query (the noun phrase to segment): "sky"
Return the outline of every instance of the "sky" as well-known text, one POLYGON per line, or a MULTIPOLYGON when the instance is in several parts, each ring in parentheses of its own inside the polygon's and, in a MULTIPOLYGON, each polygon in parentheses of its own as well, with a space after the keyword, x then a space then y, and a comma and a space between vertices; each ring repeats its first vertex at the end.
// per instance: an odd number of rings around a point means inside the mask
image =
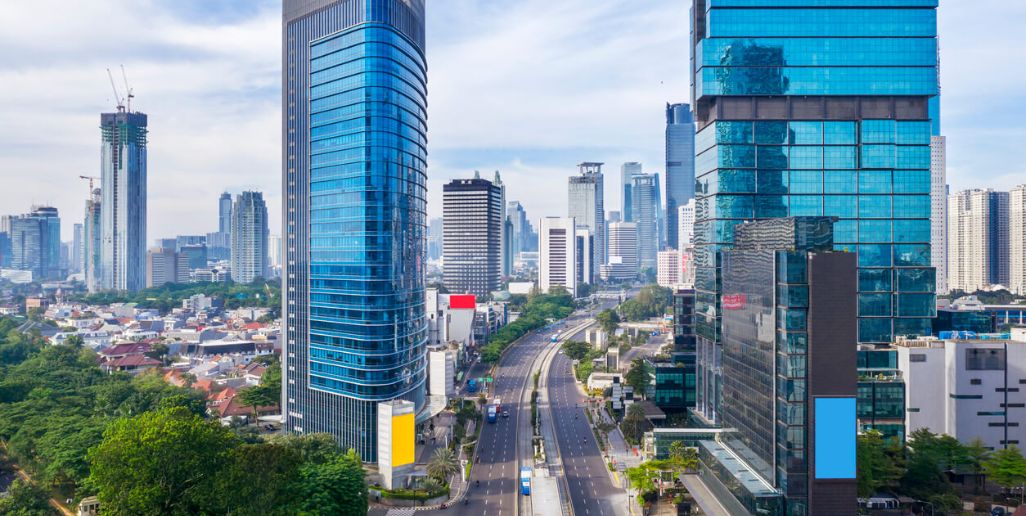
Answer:
MULTIPOLYGON (((0 214, 25 213, 32 204, 50 204, 61 210, 63 238, 71 239, 73 223, 80 222, 88 185, 77 176, 99 176, 99 112, 114 110, 115 100, 106 70, 110 68, 123 97, 122 64, 135 97, 133 107, 150 115, 148 240, 182 234, 203 234, 217 229, 217 199, 222 191, 263 190, 271 212, 272 234, 280 231, 281 168, 280 151, 280 0, 36 0, 9 3, 0 15, 0 214)), ((662 172, 665 103, 689 101, 687 0, 518 0, 510 3, 485 0, 432 0, 428 2, 427 53, 429 68, 429 216, 441 216, 441 185, 453 178, 470 177, 476 169, 489 178, 498 169, 507 185, 507 199, 521 201, 531 219, 566 213, 566 179, 584 161, 606 162, 606 209, 619 209, 619 165, 626 161, 642 161, 647 172, 662 172)), ((968 188, 1007 189, 1026 180, 1026 37, 1022 30, 1026 3, 1006 0, 941 0, 942 132, 948 137, 948 178, 952 191, 968 188)))

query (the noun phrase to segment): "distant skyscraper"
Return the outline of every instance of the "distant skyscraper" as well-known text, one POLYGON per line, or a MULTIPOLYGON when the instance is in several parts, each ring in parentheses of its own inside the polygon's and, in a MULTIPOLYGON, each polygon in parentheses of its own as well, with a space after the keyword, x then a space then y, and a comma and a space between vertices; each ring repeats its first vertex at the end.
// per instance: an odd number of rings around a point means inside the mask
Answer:
POLYGON ((12 255, 11 243, 9 225, 9 220, 8 216, 3 216, 3 220, 8 221, 3 228, 0 228, 0 269, 5 268, 10 268, 12 255))
POLYGON ((623 221, 630 222, 633 220, 632 197, 633 180, 634 176, 643 174, 642 164, 638 162, 626 162, 621 165, 621 183, 620 187, 621 205, 621 217, 623 221))
POLYGON ((56 208, 45 206, 35 206, 29 214, 9 218, 11 251, 11 269, 32 271, 34 280, 59 279, 61 273, 60 219, 56 208))
POLYGON ((568 194, 568 216, 574 218, 578 227, 589 229, 593 234, 595 241, 593 263, 605 263, 605 230, 604 181, 602 171, 602 163, 587 162, 579 164, 580 175, 569 177, 568 194))
POLYGON ((546 217, 541 219, 539 229, 539 280, 538 287, 541 292, 548 293, 555 286, 564 287, 570 294, 575 296, 577 287, 576 280, 577 276, 576 265, 577 261, 575 239, 577 226, 573 218, 546 217))
POLYGON ((268 278, 268 252, 269 238, 268 211, 261 192, 247 191, 237 195, 232 211, 231 244, 232 280, 238 283, 251 283, 257 278, 268 278))
POLYGON ((632 190, 633 222, 637 223, 638 239, 638 257, 640 269, 649 268, 654 270, 657 265, 658 239, 658 223, 657 216, 659 212, 656 193, 658 182, 657 176, 650 174, 635 175, 632 190))
POLYGON ((75 223, 73 226, 73 237, 71 263, 71 272, 82 272, 83 268, 83 224, 79 223, 75 223))
POLYGON ((678 243, 678 208, 694 198, 695 194, 695 169, 694 165, 695 125, 689 104, 681 103, 677 104, 667 104, 666 113, 665 145, 666 167, 665 171, 666 209, 666 221, 667 243, 669 247, 677 249, 684 247, 678 243))
POLYGON ((953 194, 949 197, 948 216, 949 229, 948 234, 948 285, 950 289, 971 292, 990 288, 995 285, 1009 286, 1009 193, 989 190, 967 190, 953 194))
POLYGON ((660 286, 673 289, 683 286, 684 272, 682 265, 681 252, 675 249, 666 249, 668 250, 659 251, 657 259, 657 284, 660 286))
POLYGON ((529 250, 530 224, 527 218, 526 212, 519 201, 508 201, 507 206, 507 215, 512 225, 512 239, 514 247, 514 260, 518 259, 521 252, 529 250))
POLYGON ((594 248, 594 236, 589 229, 583 228, 578 228, 575 232, 575 258, 576 262, 575 267, 576 278, 575 283, 578 285, 589 284, 593 283, 598 276, 598 269, 595 265, 594 259, 595 255, 594 248))
POLYGON ((444 233, 443 222, 443 218, 434 218, 429 223, 427 233, 427 251, 428 259, 433 260, 437 260, 442 258, 444 233))
POLYGON ((938 294, 946 294, 948 290, 947 256, 948 224, 947 218, 948 198, 948 190, 946 178, 946 138, 942 136, 931 136, 931 143, 931 243, 931 265, 936 269, 936 290, 938 294))
POLYGON ((120 105, 117 113, 102 113, 101 118, 101 191, 102 195, 101 214, 101 275, 100 288, 107 290, 137 291, 145 287, 146 275, 147 179, 147 115, 137 112, 128 112, 120 105))
POLYGON ((607 238, 608 236, 608 225, 615 222, 621 222, 622 220, 621 211, 608 211, 606 219, 607 225, 607 238))
POLYGON ((503 277, 508 276, 512 271, 512 249, 510 240, 511 236, 509 233, 511 231, 507 224, 507 213, 506 186, 502 183, 499 171, 495 171, 494 178, 492 182, 500 191, 500 221, 501 226, 500 231, 500 257, 501 261, 500 272, 503 277))
POLYGON ((677 248, 682 251, 693 246, 694 242, 695 208, 695 200, 692 199, 682 205, 678 206, 677 223, 677 248))
POLYGON ((698 413, 716 422, 721 398, 721 322, 723 295, 718 253, 733 246, 735 225, 746 221, 795 216, 837 216, 834 237, 836 248, 857 251, 859 271, 859 342, 867 346, 888 346, 897 335, 929 334, 935 311, 935 272, 931 265, 930 139, 939 132, 939 96, 937 76, 937 1, 839 2, 779 0, 729 2, 694 0, 692 11, 692 105, 696 123, 696 332, 698 336, 698 413))
POLYGON ((282 265, 283 256, 282 239, 280 235, 271 235, 269 241, 269 262, 271 267, 279 273, 282 265))
POLYGON ((102 197, 99 187, 91 191, 89 199, 86 199, 83 223, 83 262, 85 281, 88 291, 92 293, 102 289, 103 274, 102 269, 102 197))
POLYGON ((624 280, 632 280, 637 277, 639 268, 638 263, 638 237, 637 224, 632 222, 614 222, 609 225, 608 231, 609 237, 609 252, 608 263, 601 266, 601 273, 602 279, 619 281, 624 280))
POLYGON ((1012 292, 1021 295, 1026 295, 1026 183, 1012 188, 1009 197, 1009 285, 1012 292))
POLYGON ((456 179, 443 186, 444 247, 443 256, 444 286, 452 293, 472 293, 482 299, 489 299, 492 292, 500 289, 502 270, 502 243, 504 223, 502 216, 502 188, 476 174, 474 179, 456 179))
POLYGON ((209 259, 213 261, 230 260, 231 256, 231 237, 230 233, 219 232, 208 233, 205 237, 205 242, 207 249, 209 259))
POLYGON ((291 433, 331 432, 341 447, 355 449, 366 462, 378 459, 377 403, 399 399, 411 401, 418 413, 426 406, 427 326, 425 315, 426 149, 426 78, 424 0, 367 0, 363 1, 287 0, 283 1, 283 157, 285 264, 283 287, 283 399, 284 431, 291 433))
POLYGON ((176 252, 174 248, 151 248, 147 254, 147 288, 158 287, 168 283, 188 283, 190 278, 190 269, 187 256, 176 252))
POLYGON ((219 227, 218 232, 226 235, 231 233, 233 203, 231 195, 227 192, 223 192, 219 198, 219 227))

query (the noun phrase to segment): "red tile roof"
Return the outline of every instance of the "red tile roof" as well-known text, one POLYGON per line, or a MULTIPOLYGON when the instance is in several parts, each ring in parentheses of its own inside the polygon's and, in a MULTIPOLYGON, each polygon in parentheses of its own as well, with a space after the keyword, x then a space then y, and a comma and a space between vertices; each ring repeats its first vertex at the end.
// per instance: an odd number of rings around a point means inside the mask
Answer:
POLYGON ((107 362, 106 367, 116 369, 124 368, 153 367, 160 366, 162 362, 142 355, 129 355, 123 357, 114 359, 107 362))

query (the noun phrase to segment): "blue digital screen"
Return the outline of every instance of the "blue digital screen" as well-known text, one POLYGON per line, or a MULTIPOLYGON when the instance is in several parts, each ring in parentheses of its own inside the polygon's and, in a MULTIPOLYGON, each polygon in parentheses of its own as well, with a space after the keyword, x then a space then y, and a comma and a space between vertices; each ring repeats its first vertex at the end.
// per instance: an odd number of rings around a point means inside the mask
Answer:
POLYGON ((856 479, 856 437, 857 433, 856 412, 856 398, 815 398, 815 479, 856 479))

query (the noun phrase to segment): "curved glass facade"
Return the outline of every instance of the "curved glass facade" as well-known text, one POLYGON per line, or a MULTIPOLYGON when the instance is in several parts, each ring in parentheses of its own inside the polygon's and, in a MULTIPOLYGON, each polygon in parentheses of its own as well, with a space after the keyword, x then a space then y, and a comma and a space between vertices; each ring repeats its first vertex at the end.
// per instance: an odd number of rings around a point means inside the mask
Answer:
POLYGON ((396 399, 410 400, 419 411, 425 403, 427 329, 424 290, 426 211, 426 65, 423 40, 423 1, 382 0, 304 1, 286 2, 285 188, 288 193, 286 221, 288 238, 285 311, 287 316, 286 429, 298 433, 330 432, 346 447, 355 448, 366 462, 376 460, 376 403, 396 399))

